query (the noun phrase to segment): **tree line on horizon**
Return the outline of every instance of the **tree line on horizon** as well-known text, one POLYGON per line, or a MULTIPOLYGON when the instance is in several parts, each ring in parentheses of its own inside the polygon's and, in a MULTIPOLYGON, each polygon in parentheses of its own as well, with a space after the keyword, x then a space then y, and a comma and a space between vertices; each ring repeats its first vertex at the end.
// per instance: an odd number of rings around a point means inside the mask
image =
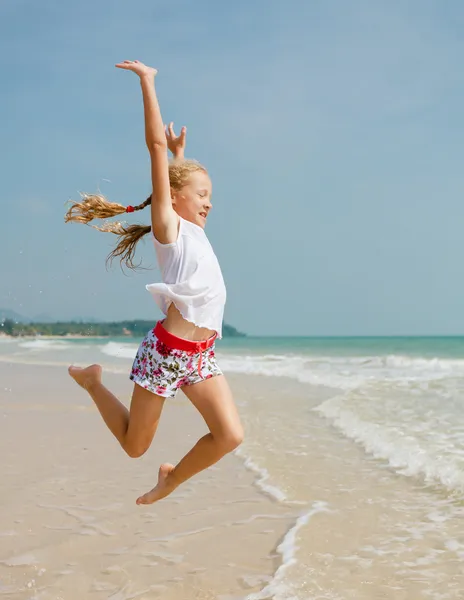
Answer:
MULTIPOLYGON (((80 322, 76 321, 49 323, 20 323, 10 319, 5 319, 0 324, 0 332, 13 337, 28 336, 55 336, 78 335, 90 337, 100 336, 107 337, 142 337, 148 330, 154 326, 154 322, 146 320, 131 320, 116 322, 80 322)), ((245 335, 232 326, 227 324, 223 324, 223 337, 244 337, 245 335)))

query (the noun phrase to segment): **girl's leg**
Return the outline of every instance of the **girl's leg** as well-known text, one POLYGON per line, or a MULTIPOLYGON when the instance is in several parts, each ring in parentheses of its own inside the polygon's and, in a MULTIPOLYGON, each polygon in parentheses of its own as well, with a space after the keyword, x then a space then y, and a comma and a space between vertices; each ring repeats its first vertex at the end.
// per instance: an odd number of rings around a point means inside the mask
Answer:
POLYGON ((87 391, 94 401, 102 417, 106 424, 128 455, 135 458, 143 455, 149 447, 155 434, 159 421, 165 398, 158 396, 136 384, 135 383, 129 411, 101 382, 101 366, 93 365, 83 369, 72 366, 68 368, 69 373, 77 383, 87 391))
POLYGON ((159 472, 158 483, 151 491, 143 495, 137 500, 137 504, 150 504, 168 495, 179 485, 196 474, 212 465, 225 455, 235 449, 243 441, 243 429, 235 406, 230 388, 224 376, 220 375, 190 386, 181 388, 203 417, 211 432, 201 438, 185 457, 175 466, 168 464, 161 465, 159 472))

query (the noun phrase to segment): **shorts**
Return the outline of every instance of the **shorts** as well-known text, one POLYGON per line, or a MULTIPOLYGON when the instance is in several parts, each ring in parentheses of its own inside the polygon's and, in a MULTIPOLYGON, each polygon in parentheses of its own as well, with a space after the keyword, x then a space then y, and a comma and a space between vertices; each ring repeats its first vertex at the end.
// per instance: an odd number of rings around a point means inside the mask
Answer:
POLYGON ((140 345, 132 367, 130 379, 142 387, 159 396, 170 398, 175 397, 178 389, 187 385, 192 385, 215 376, 222 375, 215 358, 215 335, 207 340, 199 342, 187 340, 175 336, 164 329, 162 322, 158 322, 154 329, 150 330, 140 345))

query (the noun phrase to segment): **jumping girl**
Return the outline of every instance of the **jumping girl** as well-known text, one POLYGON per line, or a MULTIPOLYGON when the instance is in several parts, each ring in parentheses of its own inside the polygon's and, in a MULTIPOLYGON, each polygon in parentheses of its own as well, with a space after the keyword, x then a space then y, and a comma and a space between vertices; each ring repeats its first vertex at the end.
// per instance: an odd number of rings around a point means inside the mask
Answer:
POLYGON ((145 234, 151 234, 163 282, 146 286, 165 316, 146 336, 139 348, 129 377, 135 384, 129 410, 101 383, 101 365, 92 365, 86 368, 69 367, 70 376, 89 393, 109 429, 129 456, 138 458, 147 451, 156 432, 165 399, 174 397, 178 389, 182 390, 204 418, 209 430, 176 466, 165 463, 160 466, 156 487, 137 499, 137 504, 150 504, 167 496, 182 483, 213 464, 240 444, 243 438, 243 429, 228 385, 216 362, 214 351, 215 339, 221 337, 226 290, 218 261, 204 231, 211 204, 212 184, 205 167, 196 162, 182 158, 186 132, 184 127, 179 138, 175 135, 171 124, 166 132, 154 86, 157 70, 136 61, 124 61, 115 67, 133 72, 140 78, 145 116, 145 137, 151 160, 152 195, 140 205, 126 207, 108 201, 100 195, 85 195, 82 202, 73 203, 64 220, 88 223, 96 218, 107 218, 151 206, 151 226, 106 224, 96 229, 116 233, 120 240, 108 258, 118 257, 130 268, 134 267, 133 260, 136 244, 145 234), (168 163, 168 148, 174 153, 174 162, 168 163))

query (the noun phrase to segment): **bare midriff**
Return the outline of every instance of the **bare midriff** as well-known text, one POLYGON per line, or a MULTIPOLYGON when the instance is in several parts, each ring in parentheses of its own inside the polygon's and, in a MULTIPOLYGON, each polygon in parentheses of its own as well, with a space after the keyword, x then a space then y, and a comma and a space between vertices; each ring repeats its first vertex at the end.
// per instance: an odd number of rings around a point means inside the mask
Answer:
POLYGON ((210 329, 198 327, 191 322, 184 319, 174 303, 171 303, 166 316, 163 322, 163 326, 167 331, 176 336, 187 340, 196 341, 203 341, 212 337, 216 332, 210 329))

